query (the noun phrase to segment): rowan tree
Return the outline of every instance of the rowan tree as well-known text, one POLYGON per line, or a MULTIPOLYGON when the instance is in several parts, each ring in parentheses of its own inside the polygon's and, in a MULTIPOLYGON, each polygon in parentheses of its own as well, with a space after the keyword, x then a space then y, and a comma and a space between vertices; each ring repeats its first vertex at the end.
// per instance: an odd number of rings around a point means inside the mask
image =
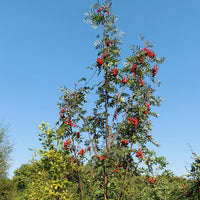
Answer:
MULTIPOLYGON (((160 65, 164 60, 164 58, 159 58, 152 48, 154 46, 141 35, 140 36, 144 46, 131 46, 130 55, 122 60, 120 54, 121 38, 121 31, 116 28, 115 23, 117 19, 117 15, 112 11, 112 0, 106 0, 101 3, 99 1, 91 7, 91 9, 85 13, 85 22, 90 23, 93 28, 100 30, 93 47, 98 51, 96 60, 93 61, 93 65, 89 69, 93 71, 91 77, 81 79, 79 84, 75 84, 74 89, 60 88, 63 94, 58 104, 59 112, 59 118, 55 130, 48 129, 44 122, 40 128, 42 132, 40 136, 44 149, 38 151, 41 156, 41 161, 46 166, 44 173, 51 173, 52 181, 58 180, 60 174, 65 174, 63 166, 58 164, 61 158, 65 159, 71 162, 73 170, 68 171, 66 185, 73 183, 78 182, 78 186, 76 192, 78 196, 71 196, 72 199, 125 199, 136 198, 146 189, 141 189, 138 194, 132 192, 132 183, 138 176, 143 177, 144 184, 147 179, 152 185, 157 181, 154 172, 155 164, 162 170, 166 165, 166 160, 162 157, 158 157, 153 149, 149 147, 149 144, 159 146, 151 134, 152 127, 151 118, 159 115, 154 111, 154 107, 161 105, 161 98, 155 96, 156 86, 160 84, 157 80, 157 75, 160 65), (94 102, 90 103, 88 97, 92 93, 94 102), (59 151, 60 157, 56 159, 56 163, 52 162, 59 151), (92 85, 92 79, 95 79, 99 83, 92 85), (88 109, 89 105, 94 105, 93 109, 88 109), (56 168, 59 172, 55 171, 54 164, 56 164, 56 168), (53 156, 49 154, 53 151, 53 156)), ((54 190, 50 199, 55 199, 59 192, 54 190)))
POLYGON ((120 54, 121 37, 121 31, 116 28, 115 23, 117 19, 117 15, 112 11, 112 0, 106 0, 101 4, 98 2, 91 7, 91 10, 85 13, 85 21, 91 24, 94 29, 99 28, 99 33, 94 45, 98 52, 97 60, 90 69, 94 72, 90 79, 82 78, 81 81, 85 81, 85 84, 76 85, 74 91, 63 87, 62 89, 63 95, 59 104, 60 114, 59 127, 62 131, 62 137, 67 139, 63 146, 69 154, 73 154, 77 168, 81 198, 84 199, 86 194, 87 198, 118 199, 122 199, 127 197, 126 189, 132 177, 139 174, 152 173, 154 164, 160 164, 162 169, 166 164, 163 157, 157 157, 154 151, 148 148, 148 142, 158 146, 150 134, 152 128, 151 117, 158 117, 157 113, 153 111, 153 107, 160 105, 161 99, 155 96, 155 87, 158 83, 157 78, 157 73, 160 65, 164 59, 158 57, 156 53, 151 49, 152 44, 141 37, 144 42, 144 47, 132 46, 130 56, 125 57, 122 65, 120 54), (92 166, 92 173, 93 180, 87 180, 87 177, 82 177, 79 167, 80 159, 84 164, 87 160, 87 165, 92 166), (92 111, 88 111, 87 106, 87 97, 91 92, 91 90, 95 90, 95 105, 92 111), (86 184, 90 184, 93 192, 84 194, 84 188, 86 184), (99 84, 90 85, 91 81, 96 75, 99 84))

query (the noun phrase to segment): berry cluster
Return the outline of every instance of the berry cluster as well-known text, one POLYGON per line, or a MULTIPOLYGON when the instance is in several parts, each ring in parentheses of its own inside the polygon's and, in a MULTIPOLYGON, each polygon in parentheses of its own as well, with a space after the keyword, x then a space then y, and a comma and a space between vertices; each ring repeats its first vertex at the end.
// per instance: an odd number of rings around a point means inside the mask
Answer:
POLYGON ((141 158, 143 158, 143 153, 141 149, 139 147, 138 152, 136 155, 136 157, 141 158))
POLYGON ((64 142, 64 147, 65 149, 69 149, 69 145, 71 144, 70 138, 65 141, 67 142, 64 142))
POLYGON ((156 178, 149 177, 145 177, 146 181, 148 181, 152 183, 155 183, 156 179, 156 178))

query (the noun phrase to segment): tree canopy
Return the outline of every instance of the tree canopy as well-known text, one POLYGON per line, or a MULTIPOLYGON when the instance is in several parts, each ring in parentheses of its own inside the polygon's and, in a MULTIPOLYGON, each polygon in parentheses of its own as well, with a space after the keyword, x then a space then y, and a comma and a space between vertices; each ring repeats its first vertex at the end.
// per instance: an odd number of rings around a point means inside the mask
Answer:
POLYGON ((12 150, 12 146, 11 142, 10 142, 7 134, 8 132, 8 127, 2 122, 0 122, 0 176, 4 176, 4 178, 7 174, 7 171, 9 167, 10 159, 11 159, 10 154, 12 150))

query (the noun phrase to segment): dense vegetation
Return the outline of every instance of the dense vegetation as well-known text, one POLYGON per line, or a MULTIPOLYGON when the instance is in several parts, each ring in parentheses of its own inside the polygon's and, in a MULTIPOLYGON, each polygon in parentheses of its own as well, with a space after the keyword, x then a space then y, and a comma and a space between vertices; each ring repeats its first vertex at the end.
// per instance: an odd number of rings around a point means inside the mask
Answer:
MULTIPOLYGON (((45 199, 80 199, 80 191, 79 186, 77 182, 77 178, 75 173, 72 175, 72 169, 67 166, 68 170, 63 173, 63 171, 57 172, 56 177, 52 177, 51 173, 56 172, 51 167, 45 168, 45 162, 44 159, 41 163, 33 164, 25 164, 20 167, 15 173, 13 180, 11 180, 4 178, 0 178, 0 196, 2 200, 45 199)), ((173 175, 171 172, 167 171, 160 175, 155 176, 154 181, 150 178, 148 179, 144 176, 137 174, 136 176, 132 177, 126 189, 126 193, 127 197, 124 199, 159 199, 157 200, 166 199, 172 200, 179 199, 194 199, 198 200, 200 196, 199 195, 200 183, 199 179, 200 171, 200 157, 194 155, 194 161, 191 167, 191 170, 189 174, 189 178, 178 177, 173 175)), ((84 177, 91 173, 92 168, 86 165, 81 167, 81 173, 84 177)), ((90 187, 84 188, 84 192, 91 195, 95 192, 91 183, 90 187)), ((48 165, 52 164, 56 164, 56 161, 50 160, 48 165)), ((84 198, 87 199, 92 199, 90 195, 84 198)), ((53 158, 56 159, 58 158, 54 153, 53 158)), ((84 185, 87 180, 83 180, 84 185)), ((97 200, 98 198, 92 198, 97 200)))

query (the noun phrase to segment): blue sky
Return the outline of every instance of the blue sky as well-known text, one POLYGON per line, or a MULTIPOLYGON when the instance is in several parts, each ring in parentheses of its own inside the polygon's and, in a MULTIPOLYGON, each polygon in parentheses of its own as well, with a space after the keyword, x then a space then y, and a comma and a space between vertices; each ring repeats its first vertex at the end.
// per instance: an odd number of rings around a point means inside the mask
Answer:
MULTIPOLYGON (((1 95, 0 112, 0 118, 9 124, 9 132, 10 140, 14 142, 14 150, 12 154, 12 165, 9 171, 9 177, 13 176, 13 171, 32 158, 33 153, 28 148, 35 148, 39 146, 37 133, 39 132, 37 128, 42 121, 48 122, 53 126, 58 116, 56 104, 60 95, 59 88, 63 84, 70 88, 83 76, 89 77, 87 67, 96 61, 97 53, 92 44, 99 30, 92 30, 89 25, 83 22, 84 12, 96 1, 92 0, 58 0, 42 0, 11 0, 1 1, 0 12, 0 91, 1 95)), ((158 110, 160 117, 154 120, 152 135, 161 145, 157 152, 166 157, 169 163, 168 168, 175 172, 179 176, 187 173, 185 169, 192 162, 189 144, 194 151, 200 154, 200 133, 199 129, 200 97, 200 81, 199 77, 200 71, 199 47, 200 43, 200 28, 199 24, 200 14, 200 0, 175 0, 162 1, 158 0, 151 1, 113 0, 113 10, 118 13, 119 19, 116 25, 127 34, 122 39, 124 43, 122 47, 122 58, 130 54, 129 47, 133 44, 143 45, 137 36, 140 32, 149 40, 155 44, 155 50, 160 57, 166 57, 165 62, 160 66, 158 78, 163 82, 157 93, 164 98, 164 102, 158 110)))

